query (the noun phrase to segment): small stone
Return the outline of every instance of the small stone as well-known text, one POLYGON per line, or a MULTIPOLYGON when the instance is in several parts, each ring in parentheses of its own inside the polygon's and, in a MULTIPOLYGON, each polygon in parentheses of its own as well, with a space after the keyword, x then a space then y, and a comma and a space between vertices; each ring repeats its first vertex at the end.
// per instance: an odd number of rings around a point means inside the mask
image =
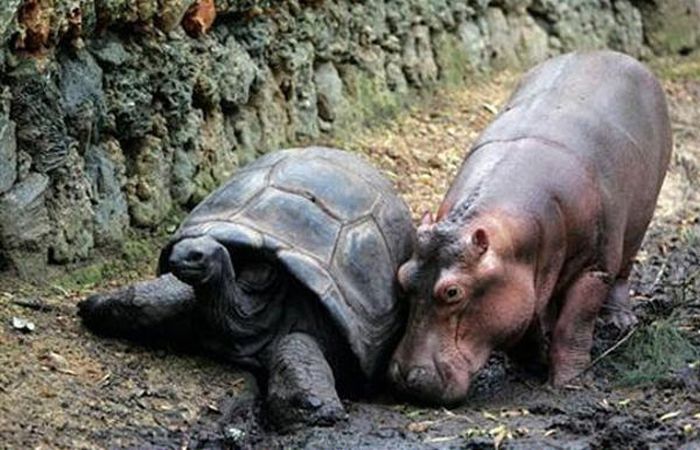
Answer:
POLYGON ((233 443, 237 443, 241 441, 245 437, 246 433, 242 429, 235 427, 231 426, 225 428, 224 433, 225 438, 229 441, 233 443))
POLYGON ((333 64, 329 62, 321 63, 315 70, 314 78, 317 94, 317 107, 320 118, 328 122, 333 122, 340 113, 343 108, 346 107, 343 92, 343 83, 337 70, 333 64))
POLYGON ((12 327, 17 330, 21 331, 25 333, 29 333, 34 331, 36 327, 34 323, 25 319, 17 317, 12 317, 12 327))

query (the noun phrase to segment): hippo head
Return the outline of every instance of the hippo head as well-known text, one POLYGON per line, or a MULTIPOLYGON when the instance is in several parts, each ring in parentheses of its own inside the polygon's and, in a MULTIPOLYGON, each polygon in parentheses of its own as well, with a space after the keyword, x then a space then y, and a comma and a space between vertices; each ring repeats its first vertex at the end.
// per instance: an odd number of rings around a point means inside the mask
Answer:
POLYGON ((516 342, 523 334, 533 317, 535 308, 534 284, 531 267, 518 249, 519 224, 505 213, 478 214, 464 221, 445 220, 435 223, 429 214, 425 215, 419 228, 412 258, 398 269, 398 280, 410 302, 410 316, 406 332, 395 352, 389 367, 389 376, 399 390, 408 396, 421 401, 434 404, 455 404, 465 399, 472 377, 486 362, 492 350, 516 342))

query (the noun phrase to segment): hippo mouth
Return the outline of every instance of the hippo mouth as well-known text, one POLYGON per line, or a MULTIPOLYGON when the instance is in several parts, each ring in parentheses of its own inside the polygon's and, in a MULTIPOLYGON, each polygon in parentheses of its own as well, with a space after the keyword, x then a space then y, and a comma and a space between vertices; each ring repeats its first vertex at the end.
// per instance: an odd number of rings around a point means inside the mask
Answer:
POLYGON ((389 373, 400 393, 414 401, 429 406, 455 406, 464 402, 467 396, 470 384, 475 372, 470 367, 457 368, 435 362, 429 366, 414 367, 404 372, 401 368, 400 364, 395 361, 390 365, 389 373))

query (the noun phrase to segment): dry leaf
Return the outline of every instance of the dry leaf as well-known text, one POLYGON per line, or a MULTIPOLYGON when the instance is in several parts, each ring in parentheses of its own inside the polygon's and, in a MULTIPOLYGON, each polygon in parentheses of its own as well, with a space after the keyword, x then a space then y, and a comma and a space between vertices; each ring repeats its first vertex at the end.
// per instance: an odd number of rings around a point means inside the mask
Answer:
POLYGON ((658 420, 663 422, 664 421, 678 416, 683 412, 679 410, 671 412, 665 414, 660 417, 659 418, 658 420))

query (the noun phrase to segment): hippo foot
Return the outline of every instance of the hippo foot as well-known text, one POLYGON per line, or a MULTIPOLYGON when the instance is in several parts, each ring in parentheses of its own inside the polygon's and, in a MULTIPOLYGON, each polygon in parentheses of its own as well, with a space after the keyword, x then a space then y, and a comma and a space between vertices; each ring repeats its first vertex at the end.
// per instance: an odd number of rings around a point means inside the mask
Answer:
POLYGON ((613 325, 621 331, 626 331, 638 323, 638 320, 632 309, 629 293, 629 285, 627 281, 622 279, 618 279, 613 286, 607 299, 602 309, 602 317, 605 323, 613 325))
POLYGON ((347 416, 335 389, 335 382, 332 370, 315 339, 305 333, 292 333, 281 340, 270 362, 271 366, 266 408, 269 418, 275 427, 282 431, 289 431, 304 425, 328 426, 345 419, 347 416))

